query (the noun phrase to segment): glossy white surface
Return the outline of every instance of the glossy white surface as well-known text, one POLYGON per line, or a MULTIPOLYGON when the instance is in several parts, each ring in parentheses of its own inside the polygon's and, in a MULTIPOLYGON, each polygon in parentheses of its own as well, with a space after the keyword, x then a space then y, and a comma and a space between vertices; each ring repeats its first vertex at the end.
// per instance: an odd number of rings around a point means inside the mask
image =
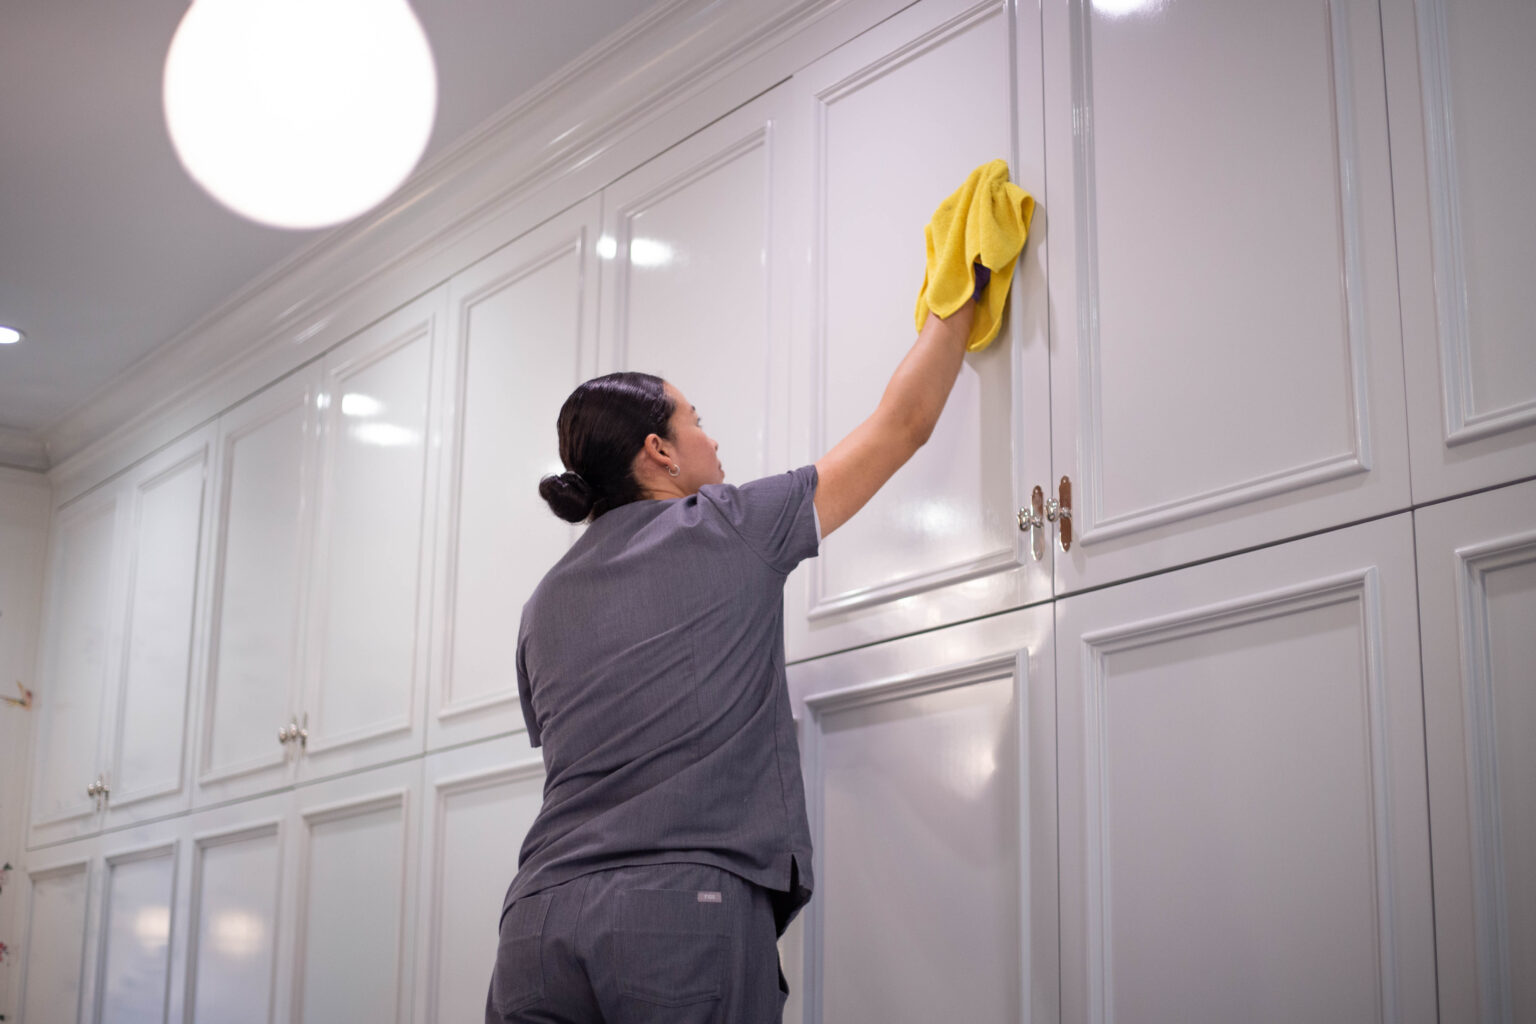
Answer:
POLYGON ((128 1024, 156 1024, 166 1018, 169 981, 172 904, 176 865, 174 847, 108 863, 101 938, 100 986, 95 1020, 128 1024))
POLYGON ((448 337, 453 350, 453 412, 456 470, 447 474, 445 579, 444 654, 434 680, 429 743, 460 742, 522 727, 515 680, 515 640, 522 607, 536 583, 572 541, 576 530, 553 515, 536 490, 541 476, 562 471, 555 425, 560 407, 573 388, 592 373, 597 312, 598 200, 582 203, 455 277, 449 286, 448 337))
POLYGON ((109 808, 120 809, 151 796, 182 791, 188 755, 188 716, 193 696, 190 686, 194 645, 194 604, 198 591, 208 445, 202 435, 189 446, 174 446, 169 458, 133 486, 132 574, 130 584, 122 686, 117 708, 117 734, 109 808))
POLYGON ((1423 509, 1415 513, 1423 639, 1424 673, 1441 1019, 1521 1022, 1536 1016, 1536 985, 1527 966, 1536 961, 1536 754, 1529 739, 1536 727, 1536 650, 1536 538, 1530 510, 1536 499, 1536 484, 1527 482, 1423 509))
POLYGON ((542 759, 521 734, 428 757, 425 765, 426 808, 422 844, 422 940, 418 948, 418 991, 415 1021, 426 1022, 470 1021, 482 1018, 497 947, 497 933, 502 900, 515 874, 518 850, 541 805, 544 776, 542 759))
POLYGON ((34 825, 95 815, 96 799, 85 793, 99 773, 98 750, 105 692, 112 678, 112 659, 115 651, 113 594, 117 548, 114 543, 117 514, 116 491, 106 488, 56 512, 49 572, 48 624, 38 689, 44 697, 37 746, 39 761, 36 773, 31 817, 34 825))
POLYGON ((1058 1020, 1055 697, 1051 609, 1041 606, 790 666, 789 687, 801 729, 806 788, 817 861, 817 894, 800 920, 803 932, 784 946, 803 960, 786 963, 797 1018, 808 1022, 852 1020, 1058 1020))
POLYGON ((1531 325, 1536 306, 1529 287, 1529 267, 1536 264, 1536 205, 1523 172, 1536 157, 1536 127, 1512 108, 1536 95, 1536 69, 1528 58, 1536 30, 1536 8, 1507 0, 1389 0, 1383 6, 1392 129, 1393 160, 1415 500, 1422 502, 1536 473, 1536 346, 1531 325))
POLYGON ((264 1024, 271 1020, 275 957, 278 928, 278 895, 281 867, 280 836, 276 826, 269 825, 198 840, 192 891, 196 912, 189 944, 188 993, 189 1020, 198 1024, 264 1024))
POLYGON ((322 514, 316 563, 318 600, 312 623, 309 680, 302 710, 310 715, 307 754, 406 727, 418 719, 417 666, 426 638, 418 623, 425 583, 422 572, 433 333, 433 320, 418 310, 414 315, 392 318, 354 338, 325 358, 322 424, 322 514))
POLYGON ((28 1024, 77 1024, 81 991, 81 976, 86 942, 88 873, 86 865, 81 864, 32 875, 30 912, 24 937, 27 971, 21 999, 21 1019, 28 1024))
POLYGON ((1434 958, 1411 524, 1404 515, 1057 602, 1063 1015, 1072 1020, 1434 1020, 1434 958))
POLYGON ((822 867, 817 879, 826 895, 822 918, 822 1020, 1017 1020, 1021 1010, 1019 927, 1020 821, 1018 742, 1011 663, 998 670, 949 689, 840 708, 820 716, 821 827, 817 845, 822 867))
MULTIPOLYGON (((1038 19, 1017 15, 1009 5, 927 0, 841 47, 797 75, 793 83, 796 144, 792 157, 792 209, 805 255, 797 269, 794 394, 795 461, 816 460, 874 411, 891 375, 916 336, 912 310, 924 278, 924 229, 938 206, 979 165, 998 157, 1008 160, 1013 180, 1044 202, 1045 174, 1039 120, 1038 19)), ((1045 483, 1050 469, 1043 249, 1045 217, 1039 217, 1015 275, 1006 322, 989 350, 968 356, 933 436, 853 520, 824 543, 820 557, 792 587, 787 639, 791 660, 958 620, 1049 595, 1048 561, 1019 566, 1024 544, 1015 523, 1022 483, 1045 483)))
POLYGON ((307 549, 307 438, 312 434, 313 374, 282 383, 235 409, 220 422, 221 543, 214 586, 215 608, 211 632, 206 721, 201 767, 203 774, 223 775, 282 764, 283 750, 273 737, 293 714, 307 549))
POLYGON ((1051 252, 1053 480, 1071 477, 1074 549, 1056 560, 1058 594, 1407 506, 1407 455, 1379 12, 1368 0, 1289 7, 1239 7, 1213 0, 1184 0, 1117 17, 1087 2, 1056 1, 1044 5, 1046 128, 1055 230, 1051 252))
POLYGON ((782 410, 772 404, 778 361, 774 343, 788 313, 786 282, 773 279, 784 258, 773 226, 782 202, 782 178, 776 176, 787 95, 782 87, 737 110, 604 190, 604 241, 611 241, 613 256, 603 261, 602 369, 646 371, 671 381, 698 410, 706 432, 717 441, 727 483, 740 484, 790 467, 771 462, 770 447, 781 452, 782 410))
POLYGON ((293 1021, 320 1024, 341 1020, 382 1021, 397 1020, 403 922, 405 825, 404 796, 400 795, 303 816, 303 839, 293 1021))

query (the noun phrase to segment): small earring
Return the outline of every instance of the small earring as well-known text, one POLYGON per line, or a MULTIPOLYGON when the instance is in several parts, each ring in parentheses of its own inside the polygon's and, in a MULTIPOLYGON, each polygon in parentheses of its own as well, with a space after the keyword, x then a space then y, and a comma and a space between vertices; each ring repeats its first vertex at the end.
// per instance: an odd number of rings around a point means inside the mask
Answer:
POLYGON ((675 463, 669 466, 669 476, 676 478, 680 472, 680 467, 675 463))

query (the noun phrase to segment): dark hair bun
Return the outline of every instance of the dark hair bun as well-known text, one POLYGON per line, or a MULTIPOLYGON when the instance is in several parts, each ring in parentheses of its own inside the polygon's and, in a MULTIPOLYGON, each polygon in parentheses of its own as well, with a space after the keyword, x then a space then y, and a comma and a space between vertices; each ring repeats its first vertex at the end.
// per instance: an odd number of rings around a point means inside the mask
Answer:
POLYGON ((591 488, 583 478, 572 472, 565 472, 557 476, 545 476, 540 480, 539 493, 558 517, 572 523, 582 522, 590 516, 595 503, 595 497, 591 488))

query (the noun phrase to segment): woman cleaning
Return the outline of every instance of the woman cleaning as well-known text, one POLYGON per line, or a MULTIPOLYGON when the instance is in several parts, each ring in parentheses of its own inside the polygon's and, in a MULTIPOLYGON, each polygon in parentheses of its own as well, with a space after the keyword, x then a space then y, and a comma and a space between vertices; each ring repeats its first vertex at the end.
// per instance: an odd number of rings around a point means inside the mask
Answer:
POLYGON ((523 611, 515 665, 530 743, 542 747, 546 772, 543 805, 523 844, 516 876, 505 898, 485 1020, 521 1024, 764 1024, 781 1020, 787 989, 777 958, 776 939, 811 896, 811 841, 785 676, 782 594, 785 577, 866 503, 932 434, 968 350, 991 341, 1033 204, 1015 187, 1018 229, 1001 252, 967 251, 964 229, 969 200, 1003 189, 989 164, 941 207, 929 229, 929 267, 918 309, 922 327, 872 415, 812 465, 737 486, 726 485, 717 449, 694 406, 672 384, 645 373, 616 373, 585 382, 566 399, 556 423, 564 472, 540 481, 540 493, 557 516, 589 526, 534 590, 523 611), (987 295, 988 265, 997 268, 1001 295, 987 295))

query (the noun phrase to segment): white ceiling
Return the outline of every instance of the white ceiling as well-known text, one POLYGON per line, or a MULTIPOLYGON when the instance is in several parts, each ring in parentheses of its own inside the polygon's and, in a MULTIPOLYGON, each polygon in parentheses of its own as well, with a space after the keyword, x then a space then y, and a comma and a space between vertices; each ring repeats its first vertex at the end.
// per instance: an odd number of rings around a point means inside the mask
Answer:
MULTIPOLYGON (((189 180, 171 149, 160 106, 163 57, 188 0, 6 0, 0 12, 0 323, 24 330, 28 340, 0 348, 0 431, 40 436, 140 359, 214 310, 245 284, 323 236, 323 232, 291 232, 257 226, 225 210, 189 180)), ((411 0, 432 44, 438 72, 439 109, 423 166, 525 92, 645 10, 655 0, 411 0)))

